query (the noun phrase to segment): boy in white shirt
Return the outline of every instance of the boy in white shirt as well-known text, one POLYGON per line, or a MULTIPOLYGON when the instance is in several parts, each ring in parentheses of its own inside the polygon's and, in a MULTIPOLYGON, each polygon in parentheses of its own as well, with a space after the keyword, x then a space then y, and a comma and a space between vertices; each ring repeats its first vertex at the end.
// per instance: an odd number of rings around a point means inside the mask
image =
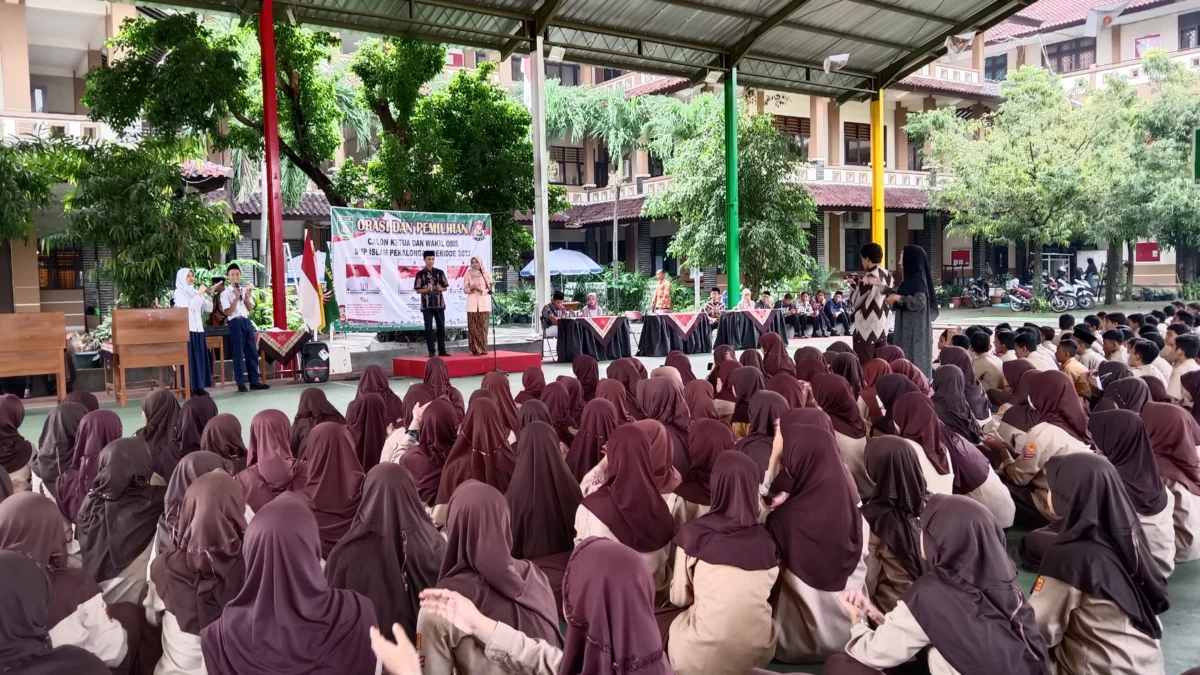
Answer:
POLYGON ((258 352, 255 342, 256 328, 249 318, 249 313, 255 306, 252 296, 253 284, 241 284, 241 272, 238 265, 230 264, 227 269, 227 281, 226 286, 220 297, 221 308, 228 318, 230 348, 235 380, 240 393, 248 391, 246 377, 249 373, 249 389, 258 390, 269 389, 269 385, 260 382, 258 352))
POLYGON ((1080 344, 1080 348, 1075 358, 1086 368, 1091 372, 1096 372, 1101 364, 1104 360, 1102 353, 1092 348, 1092 345, 1097 342, 1096 336, 1084 325, 1078 325, 1074 327, 1073 333, 1074 339, 1080 344))
POLYGON ((1153 365, 1154 360, 1158 358, 1159 350, 1157 346, 1149 340, 1138 338, 1133 343, 1133 348, 1130 352, 1128 364, 1131 370, 1137 376, 1148 378, 1155 378, 1161 381, 1165 387, 1168 383, 1158 368, 1153 365))
POLYGON ((1115 329, 1111 329, 1104 332, 1102 336, 1103 350, 1105 359, 1111 361, 1116 361, 1127 362, 1126 350, 1124 344, 1125 340, 1122 331, 1115 329))
POLYGON ((1186 407, 1191 407, 1192 403, 1191 397, 1182 386, 1182 376, 1188 373, 1200 370, 1200 365, 1197 361, 1197 357, 1200 357, 1200 336, 1193 334, 1177 336, 1173 359, 1174 367, 1167 388, 1168 395, 1176 402, 1186 407))
POLYGON ((1057 362, 1048 361, 1042 354, 1038 348, 1039 339, 1032 331, 1024 330, 1017 334, 1015 341, 1015 351, 1018 358, 1027 360, 1037 371, 1058 370, 1057 362))

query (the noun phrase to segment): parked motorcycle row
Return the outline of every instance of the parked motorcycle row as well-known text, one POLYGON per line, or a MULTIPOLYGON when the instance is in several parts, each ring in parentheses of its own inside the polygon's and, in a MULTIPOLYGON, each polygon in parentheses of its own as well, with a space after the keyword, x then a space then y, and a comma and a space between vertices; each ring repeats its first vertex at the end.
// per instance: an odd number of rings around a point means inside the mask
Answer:
MULTIPOLYGON (((1049 303, 1052 311, 1060 313, 1076 309, 1088 310, 1095 306, 1096 298, 1088 282, 1078 275, 1076 281, 1071 282, 1066 274, 1067 270, 1065 266, 1059 268, 1057 278, 1052 278, 1044 271, 1042 275, 1042 295, 1049 303)), ((1033 295, 1031 285, 1021 285, 1015 277, 1008 284, 1006 297, 1013 312, 1029 311, 1032 306, 1033 295)))

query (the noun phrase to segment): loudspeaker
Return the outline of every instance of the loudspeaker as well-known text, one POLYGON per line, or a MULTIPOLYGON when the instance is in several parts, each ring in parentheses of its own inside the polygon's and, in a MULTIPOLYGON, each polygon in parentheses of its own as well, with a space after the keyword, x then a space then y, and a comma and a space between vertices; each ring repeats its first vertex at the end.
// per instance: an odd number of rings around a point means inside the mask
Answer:
POLYGON ((308 342, 303 348, 301 357, 304 381, 308 383, 320 383, 329 381, 330 371, 330 353, 326 342, 308 342))

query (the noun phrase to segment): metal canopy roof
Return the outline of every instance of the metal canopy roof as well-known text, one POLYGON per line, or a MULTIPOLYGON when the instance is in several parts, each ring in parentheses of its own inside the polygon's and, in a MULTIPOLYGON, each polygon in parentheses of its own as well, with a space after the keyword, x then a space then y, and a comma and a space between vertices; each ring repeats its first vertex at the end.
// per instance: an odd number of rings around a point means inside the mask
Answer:
MULTIPOLYGON (((712 71, 723 73, 736 65, 740 85, 839 98, 865 97, 892 84, 945 52, 945 36, 991 27, 1035 0, 277 0, 276 7, 288 9, 297 22, 341 30, 397 36, 497 51, 504 55, 527 52, 539 33, 548 46, 565 48, 565 61, 685 77, 697 83, 712 71), (825 57, 848 52, 850 60, 842 70, 827 75, 822 67, 825 57)), ((258 12, 260 0, 166 0, 171 4, 203 10, 244 14, 258 12)))

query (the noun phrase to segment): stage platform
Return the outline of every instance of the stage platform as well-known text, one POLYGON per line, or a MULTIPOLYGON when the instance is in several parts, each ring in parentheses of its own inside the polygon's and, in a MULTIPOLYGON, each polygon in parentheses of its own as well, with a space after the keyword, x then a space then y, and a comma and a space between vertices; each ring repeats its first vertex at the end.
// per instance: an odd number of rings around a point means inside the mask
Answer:
MULTIPOLYGON (((528 353, 498 350, 495 357, 489 352, 483 356, 475 356, 468 353, 455 354, 442 358, 446 363, 451 378, 482 375, 494 370, 498 362, 501 371, 519 373, 530 367, 542 367, 542 357, 540 353, 528 353)), ((430 358, 426 356, 393 358, 394 376, 423 378, 425 364, 430 358)))

